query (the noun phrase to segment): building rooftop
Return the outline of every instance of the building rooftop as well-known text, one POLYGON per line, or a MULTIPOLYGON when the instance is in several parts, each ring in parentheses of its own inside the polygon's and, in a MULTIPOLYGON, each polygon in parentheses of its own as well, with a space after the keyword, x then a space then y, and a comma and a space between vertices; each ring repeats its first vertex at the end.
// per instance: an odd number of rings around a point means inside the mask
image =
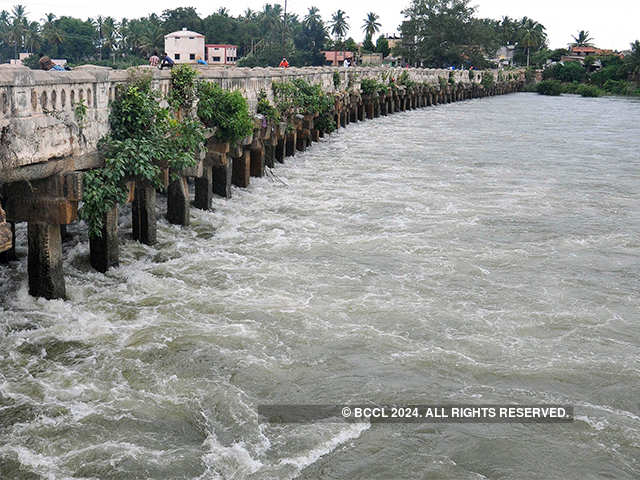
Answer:
POLYGON ((195 37, 200 38, 204 38, 204 35, 201 34, 196 32, 190 31, 185 28, 181 29, 183 30, 173 32, 168 34, 163 37, 165 38, 172 37, 176 38, 195 37))

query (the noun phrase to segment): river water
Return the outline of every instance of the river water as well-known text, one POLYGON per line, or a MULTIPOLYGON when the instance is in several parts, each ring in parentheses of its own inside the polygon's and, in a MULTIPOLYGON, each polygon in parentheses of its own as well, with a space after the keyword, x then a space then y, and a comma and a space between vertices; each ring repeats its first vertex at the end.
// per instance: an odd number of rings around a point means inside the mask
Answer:
POLYGON ((213 212, 192 211, 192 227, 182 228, 159 221, 159 243, 151 248, 130 240, 130 216, 121 215, 121 266, 103 275, 89 269, 86 229, 76 225, 64 249, 68 301, 35 300, 27 295, 24 227, 18 230, 22 261, 0 268, 0 478, 173 479, 640 479, 640 101, 616 98, 544 97, 531 94, 516 94, 439 106, 350 125, 243 190, 236 189, 231 200, 216 199, 213 212), (271 425, 257 422, 258 404, 342 404, 554 403, 575 405, 576 421, 560 425, 359 424, 271 425))

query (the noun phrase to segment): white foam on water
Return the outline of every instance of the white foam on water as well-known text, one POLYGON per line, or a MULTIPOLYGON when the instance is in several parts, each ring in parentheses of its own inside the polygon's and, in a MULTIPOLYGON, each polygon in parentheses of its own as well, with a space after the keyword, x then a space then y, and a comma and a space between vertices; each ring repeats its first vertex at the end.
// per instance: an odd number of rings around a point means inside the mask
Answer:
POLYGON ((343 430, 337 435, 327 440, 305 453, 296 457, 281 459, 279 462, 280 465, 292 465, 301 470, 316 462, 322 457, 329 454, 342 444, 360 437, 362 433, 370 429, 371 424, 367 423, 355 423, 343 430))

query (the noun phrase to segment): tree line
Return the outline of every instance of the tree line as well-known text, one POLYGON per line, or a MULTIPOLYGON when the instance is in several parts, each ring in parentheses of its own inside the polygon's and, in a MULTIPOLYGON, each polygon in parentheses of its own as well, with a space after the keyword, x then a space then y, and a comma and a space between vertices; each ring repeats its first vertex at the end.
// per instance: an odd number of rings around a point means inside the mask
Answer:
MULTIPOLYGON (((515 19, 505 16, 500 19, 478 18, 470 0, 411 0, 409 7, 403 11, 405 18, 400 27, 402 43, 392 50, 386 38, 379 35, 381 25, 377 13, 369 12, 359 26, 366 37, 361 47, 348 35, 354 23, 343 9, 333 12, 329 21, 324 21, 317 6, 310 7, 304 16, 284 12, 281 5, 266 3, 261 10, 247 9, 243 14, 233 17, 224 6, 206 17, 200 17, 194 7, 183 7, 165 10, 160 15, 153 13, 145 17, 133 19, 97 16, 86 20, 49 13, 39 21, 29 20, 25 5, 15 5, 10 12, 0 11, 0 62, 5 62, 23 52, 39 53, 56 58, 65 58, 72 64, 91 62, 120 68, 142 63, 154 52, 163 53, 164 35, 185 28, 204 34, 208 43, 231 43, 239 46, 240 66, 277 66, 284 55, 292 66, 322 65, 326 62, 322 50, 341 50, 393 54, 409 65, 432 67, 465 66, 483 68, 493 65, 486 59, 493 57, 499 47, 509 45, 514 54, 514 63, 518 65, 544 66, 548 59, 557 60, 568 51, 564 49, 549 50, 545 26, 530 17, 515 19)), ((574 39, 575 45, 588 45, 592 39, 588 31, 582 30, 574 39)), ((34 55, 29 63, 36 67, 38 55, 34 55)))
MULTIPOLYGON (((159 15, 154 13, 145 17, 134 19, 97 16, 86 20, 49 13, 38 22, 30 20, 25 5, 15 5, 10 12, 5 10, 0 12, 0 62, 6 62, 24 52, 40 54, 67 59, 71 64, 87 62, 125 67, 145 62, 154 51, 162 54, 165 34, 185 28, 204 34, 208 43, 231 43, 239 46, 239 55, 246 66, 277 65, 283 56, 287 56, 291 65, 322 65, 326 62, 320 51, 329 49, 357 50, 356 42, 351 37, 344 39, 349 30, 348 17, 342 9, 334 13, 330 22, 323 21, 318 7, 310 7, 304 17, 284 12, 279 4, 265 4, 260 12, 249 9, 235 18, 224 7, 205 17, 200 17, 194 7, 183 7, 165 10, 159 15)), ((369 41, 380 29, 379 16, 371 11, 364 20, 363 28, 367 33, 369 41)), ((384 55, 389 55, 389 47, 384 37, 380 37, 370 51, 380 50, 384 55)))

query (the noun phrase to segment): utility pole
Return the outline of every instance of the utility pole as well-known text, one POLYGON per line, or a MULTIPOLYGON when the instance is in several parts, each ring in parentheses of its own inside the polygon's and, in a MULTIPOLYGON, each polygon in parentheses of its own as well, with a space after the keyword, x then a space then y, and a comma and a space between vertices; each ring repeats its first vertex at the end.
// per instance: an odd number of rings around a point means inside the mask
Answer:
POLYGON ((283 19, 282 40, 282 55, 284 59, 286 56, 286 38, 287 16, 287 0, 284 0, 284 12, 283 19))

